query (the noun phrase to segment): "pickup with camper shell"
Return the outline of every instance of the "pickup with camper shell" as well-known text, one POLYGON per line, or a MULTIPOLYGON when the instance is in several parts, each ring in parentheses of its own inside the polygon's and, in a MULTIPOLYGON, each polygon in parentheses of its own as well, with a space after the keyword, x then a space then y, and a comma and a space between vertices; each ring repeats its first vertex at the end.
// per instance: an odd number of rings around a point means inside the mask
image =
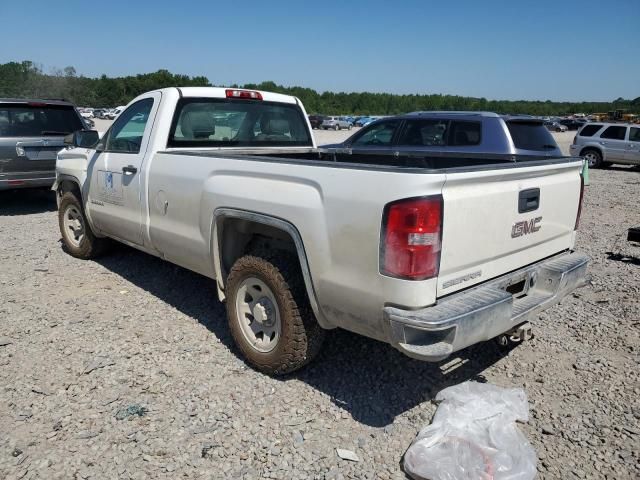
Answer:
MULTIPOLYGON (((327 329, 342 328, 388 343, 411 357, 436 362, 470 345, 507 334, 528 332, 529 321, 584 282, 588 257, 573 251, 582 197, 582 159, 549 154, 550 146, 541 146, 540 154, 497 153, 410 149, 379 151, 317 148, 304 107, 296 97, 252 90, 190 87, 153 90, 134 99, 101 138, 94 131, 78 131, 66 139, 68 147, 58 154, 55 186, 59 207, 58 221, 66 251, 85 260, 103 253, 113 239, 215 280, 219 298, 226 303, 229 327, 237 346, 252 366, 270 374, 289 373, 315 358, 327 329)), ((493 129, 523 131, 521 120, 480 113, 465 121, 478 123, 478 138, 498 138, 493 129)))

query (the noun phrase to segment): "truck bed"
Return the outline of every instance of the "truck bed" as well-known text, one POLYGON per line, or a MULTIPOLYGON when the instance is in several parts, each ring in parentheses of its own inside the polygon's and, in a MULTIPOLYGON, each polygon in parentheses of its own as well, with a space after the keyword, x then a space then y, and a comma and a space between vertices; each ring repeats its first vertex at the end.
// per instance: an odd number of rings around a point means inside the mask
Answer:
POLYGON ((240 158, 245 160, 279 162, 310 165, 335 166, 343 168, 369 168, 385 170, 407 169, 409 173, 441 173, 507 168, 568 163, 581 160, 575 157, 544 156, 472 153, 461 155, 457 153, 445 153, 417 151, 398 154, 394 152, 355 154, 319 148, 304 148, 302 149, 284 149, 280 150, 268 149, 240 149, 231 151, 193 150, 168 150, 160 153, 175 155, 190 155, 217 158, 240 158))

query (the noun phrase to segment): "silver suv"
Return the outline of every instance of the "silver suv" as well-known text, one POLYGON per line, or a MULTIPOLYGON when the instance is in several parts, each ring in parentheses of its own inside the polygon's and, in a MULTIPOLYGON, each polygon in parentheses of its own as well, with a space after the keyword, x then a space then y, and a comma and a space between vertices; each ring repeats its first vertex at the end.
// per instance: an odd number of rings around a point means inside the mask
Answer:
POLYGON ((64 136, 75 131, 85 129, 86 126, 73 104, 63 101, 32 99, 0 99, 0 190, 36 187, 51 187, 55 179, 56 153, 64 147, 64 136))
POLYGON ((598 168, 607 167, 614 163, 623 164, 640 165, 640 125, 636 124, 614 123, 588 123, 578 131, 570 148, 570 155, 584 157, 592 168, 598 168))
POLYGON ((336 117, 332 116, 330 117, 326 117, 322 123, 321 128, 326 130, 327 129, 332 129, 337 130, 344 129, 351 130, 352 124, 343 117, 336 117))

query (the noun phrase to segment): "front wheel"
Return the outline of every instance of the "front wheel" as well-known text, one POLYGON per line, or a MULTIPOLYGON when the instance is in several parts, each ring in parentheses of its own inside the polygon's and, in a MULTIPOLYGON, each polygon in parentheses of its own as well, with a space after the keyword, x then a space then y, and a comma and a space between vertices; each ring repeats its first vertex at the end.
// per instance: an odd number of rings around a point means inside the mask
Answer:
POLYGON ((602 165, 602 156, 600 152, 594 149, 588 149, 583 154, 583 158, 587 161, 590 168, 600 168, 602 165))
POLYGON ((235 262, 228 277, 227 286, 227 313, 230 330, 236 344, 249 363, 255 368, 268 374, 281 375, 297 370, 312 360, 318 353, 323 341, 325 332, 315 320, 306 293, 297 258, 284 252, 270 252, 260 256, 248 255, 242 257, 235 262))
POLYGON ((89 259, 97 257, 105 251, 108 244, 108 240, 103 238, 99 238, 94 235, 88 223, 81 203, 74 193, 70 192, 65 192, 61 198, 58 213, 59 226, 65 250, 74 257, 84 259, 89 259))

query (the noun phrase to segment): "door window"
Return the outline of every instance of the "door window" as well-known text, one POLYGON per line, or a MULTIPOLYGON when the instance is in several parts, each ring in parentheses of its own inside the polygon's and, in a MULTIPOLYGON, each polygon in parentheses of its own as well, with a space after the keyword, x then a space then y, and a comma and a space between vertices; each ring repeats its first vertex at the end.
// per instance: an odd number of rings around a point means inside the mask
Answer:
POLYGON ((481 122, 463 121, 452 121, 451 123, 449 135, 449 140, 448 144, 451 146, 469 146, 478 145, 481 140, 481 122))
POLYGON ((356 139, 351 145, 360 147, 365 146, 372 146, 376 147, 381 146, 390 146, 395 132, 399 124, 399 121, 389 121, 385 122, 381 122, 371 126, 356 139))
POLYGON ((446 143, 446 136, 449 121, 445 120, 431 119, 433 120, 423 120, 409 121, 398 143, 404 146, 444 146, 446 143))
POLYGON ((130 153, 136 154, 140 152, 144 131, 150 115, 153 105, 153 98, 146 98, 135 103, 121 113, 112 126, 107 136, 104 148, 107 152, 130 153))
POLYGON ((626 131, 627 127, 621 126, 610 126, 601 133, 600 138, 620 140, 625 140, 626 131))
POLYGON ((629 141, 632 142, 640 142, 640 128, 632 127, 630 128, 629 141))

